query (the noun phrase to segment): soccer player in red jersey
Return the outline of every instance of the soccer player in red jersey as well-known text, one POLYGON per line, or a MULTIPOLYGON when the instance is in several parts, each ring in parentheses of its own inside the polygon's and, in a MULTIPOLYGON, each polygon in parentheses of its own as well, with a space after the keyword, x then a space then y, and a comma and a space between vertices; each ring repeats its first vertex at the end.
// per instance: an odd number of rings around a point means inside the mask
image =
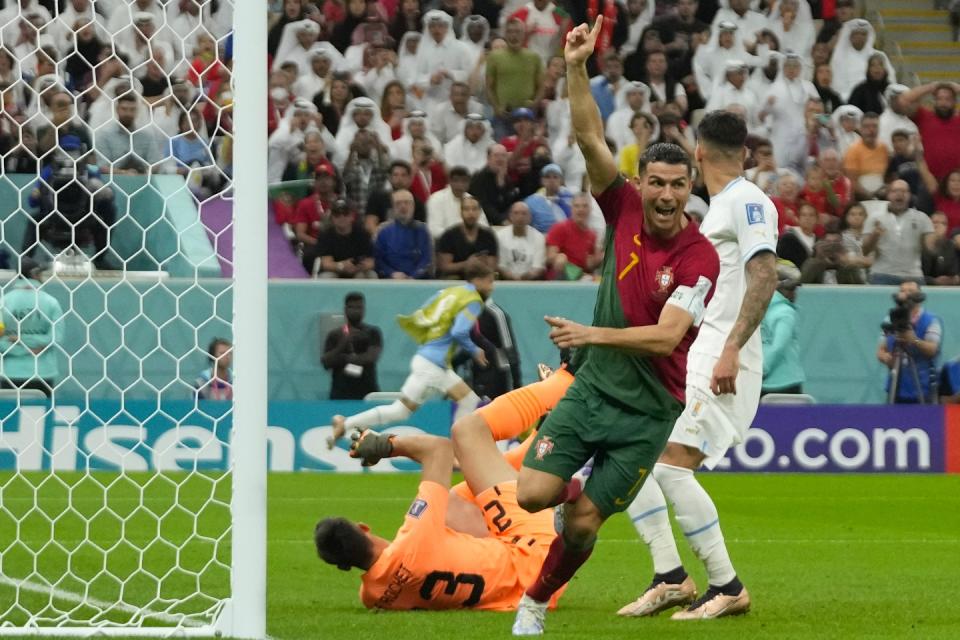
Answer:
POLYGON ((544 422, 525 457, 517 483, 518 503, 532 513, 564 502, 564 527, 552 544, 538 576, 519 602, 513 635, 543 634, 545 612, 551 598, 589 557, 603 521, 629 506, 661 452, 683 406, 686 356, 720 271, 717 252, 683 211, 691 188, 691 159, 680 147, 670 144, 652 145, 640 158, 638 185, 626 182, 604 140, 602 120, 589 89, 586 61, 592 53, 604 19, 599 16, 592 30, 583 24, 570 31, 565 50, 572 125, 586 162, 592 188, 607 222, 604 261, 592 327, 550 317, 551 338, 560 348, 583 347, 575 381, 544 422), (569 482, 574 473, 594 456, 593 472, 580 492, 580 482, 569 482))

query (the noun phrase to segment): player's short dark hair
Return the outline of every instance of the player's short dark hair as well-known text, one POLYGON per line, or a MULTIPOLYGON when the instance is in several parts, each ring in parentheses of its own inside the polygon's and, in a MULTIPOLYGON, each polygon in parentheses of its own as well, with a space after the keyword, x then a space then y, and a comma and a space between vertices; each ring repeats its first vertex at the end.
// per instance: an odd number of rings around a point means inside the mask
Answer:
POLYGON ((900 138, 909 139, 910 135, 909 131, 905 129, 896 129, 891 135, 891 139, 900 138))
POLYGON ((864 120, 871 119, 879 119, 879 114, 875 113, 877 112, 868 111, 861 116, 861 124, 864 120))
POLYGON ((315 528, 314 540, 318 555, 323 561, 336 566, 339 570, 348 571, 354 567, 366 569, 372 564, 372 544, 368 537, 353 523, 342 517, 331 517, 319 521, 315 528))
POLYGON ((699 140, 709 148, 728 153, 739 152, 744 146, 748 133, 746 123, 743 117, 738 114, 723 110, 716 110, 705 114, 698 127, 699 140))
POLYGON ((692 170, 692 163, 690 157, 682 147, 673 143, 657 143, 648 147, 639 158, 639 170, 640 174, 645 173, 647 166, 652 163, 657 162, 673 165, 684 165, 689 176, 692 170))
POLYGON ((462 166, 455 166, 450 169, 449 174, 449 179, 458 178, 470 178, 470 172, 466 167, 462 166))
POLYGON ((344 303, 347 304, 358 301, 360 302, 364 302, 365 298, 363 293, 356 291, 352 291, 345 295, 344 303))
POLYGON ((467 266, 464 275, 466 281, 471 281, 477 279, 482 279, 494 276, 494 271, 481 261, 473 260, 467 266))

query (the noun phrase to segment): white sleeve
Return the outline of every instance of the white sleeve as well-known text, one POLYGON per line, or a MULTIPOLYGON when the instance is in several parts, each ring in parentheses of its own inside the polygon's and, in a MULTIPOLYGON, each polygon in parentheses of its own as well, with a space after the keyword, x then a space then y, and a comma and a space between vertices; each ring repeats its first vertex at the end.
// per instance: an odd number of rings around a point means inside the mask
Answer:
POLYGON ((692 287, 681 285, 676 288, 666 303, 680 308, 688 312, 693 317, 693 326, 699 326, 705 313, 706 299, 713 283, 705 276, 700 276, 696 284, 692 287))
POLYGON ((749 196, 736 199, 732 205, 731 213, 734 219, 734 226, 742 258, 745 263, 758 253, 762 251, 776 252, 777 238, 777 219, 778 215, 774 205, 766 196, 759 195, 754 198, 749 196))

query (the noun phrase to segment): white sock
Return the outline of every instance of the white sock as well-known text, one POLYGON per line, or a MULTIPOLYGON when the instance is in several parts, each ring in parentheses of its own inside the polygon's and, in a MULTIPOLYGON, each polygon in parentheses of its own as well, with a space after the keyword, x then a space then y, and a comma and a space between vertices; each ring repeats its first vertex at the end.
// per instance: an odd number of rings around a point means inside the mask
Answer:
POLYGON ((401 400, 396 400, 392 404, 379 406, 349 417, 345 418, 345 426, 348 430, 355 427, 368 428, 374 428, 392 422, 406 419, 412 414, 410 410, 401 400))
POLYGON ((454 422, 474 412, 479 404, 480 400, 476 393, 471 390, 468 394, 458 401, 456 403, 456 407, 454 415, 454 422))
POLYGON ((712 500, 696 479, 692 470, 665 464, 657 463, 654 468, 654 476, 674 509, 676 520, 692 549, 705 566, 707 571, 709 584, 713 586, 724 586, 737 576, 730 560, 719 524, 718 512, 712 500))
POLYGON ((653 476, 647 478, 635 499, 628 508, 627 512, 639 535, 647 545, 651 554, 655 573, 662 574, 674 570, 682 565, 669 520, 666 502, 662 491, 653 476))

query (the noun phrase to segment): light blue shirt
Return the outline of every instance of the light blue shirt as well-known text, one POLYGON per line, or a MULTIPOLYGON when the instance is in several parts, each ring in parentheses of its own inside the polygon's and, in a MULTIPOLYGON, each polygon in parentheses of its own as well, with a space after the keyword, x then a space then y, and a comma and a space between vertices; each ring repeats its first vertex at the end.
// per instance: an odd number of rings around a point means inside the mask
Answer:
POLYGON ((52 381, 60 377, 56 345, 62 341, 63 334, 62 309, 58 301, 51 295, 38 289, 39 282, 22 278, 12 282, 2 301, 2 312, 5 332, 0 341, 0 367, 5 378, 12 380, 23 380, 40 379, 52 381))
MULTIPOLYGON (((476 354, 480 349, 472 340, 470 336, 471 329, 482 310, 482 304, 478 302, 472 302, 459 312, 450 330, 444 336, 419 346, 417 353, 439 367, 448 368, 448 355, 454 343, 458 344, 472 355, 476 354)), ((423 306, 428 306, 441 292, 437 292, 423 306)), ((476 290, 474 285, 468 283, 463 286, 472 291, 476 290)))

